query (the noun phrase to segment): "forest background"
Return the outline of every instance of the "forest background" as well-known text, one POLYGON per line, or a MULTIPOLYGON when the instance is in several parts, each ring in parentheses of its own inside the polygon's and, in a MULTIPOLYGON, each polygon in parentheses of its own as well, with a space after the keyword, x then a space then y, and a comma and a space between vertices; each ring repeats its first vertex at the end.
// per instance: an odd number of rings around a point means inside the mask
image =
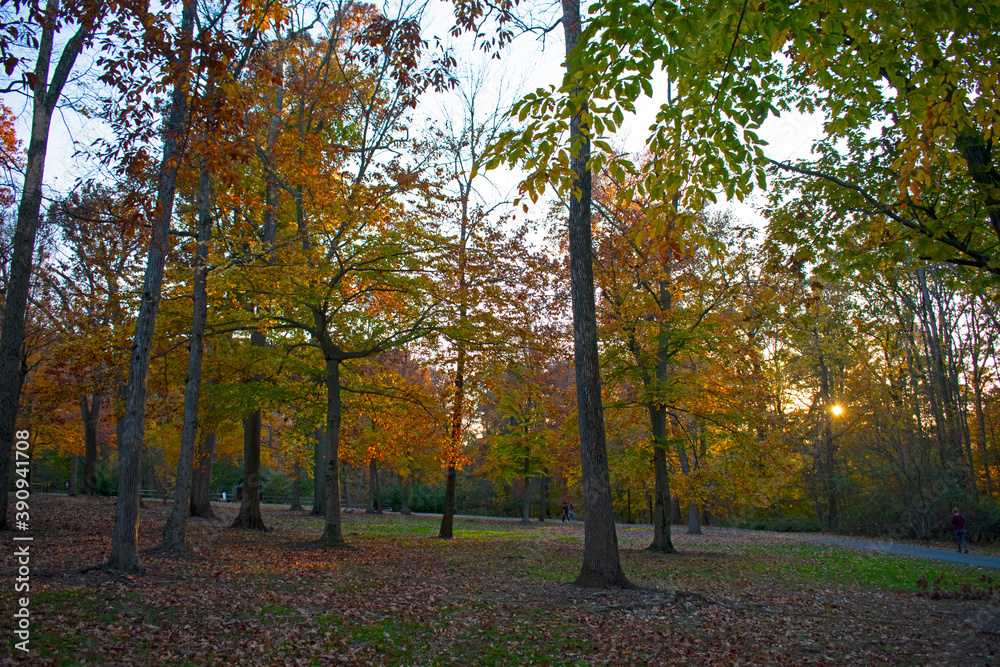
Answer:
POLYGON ((118 496, 112 566, 139 568, 130 533, 143 489, 175 501, 164 546, 183 549, 187 515, 212 516, 210 499, 240 496, 236 527, 264 530, 261 501, 311 502, 326 517, 323 541, 340 545, 340 505, 443 512, 441 537, 449 537, 454 512, 553 519, 564 502, 591 513, 580 438, 594 409, 580 410, 580 329, 574 342, 573 228, 587 230, 598 360, 609 503, 617 520, 710 522, 783 521, 786 527, 926 538, 947 530, 951 506, 962 506, 976 539, 993 539, 1000 530, 995 494, 998 469, 997 244, 1000 239, 1000 175, 991 156, 997 133, 998 3, 800 3, 791 8, 709 1, 695 5, 602 3, 574 24, 572 7, 457 2, 447 27, 422 4, 142 3, 5 2, 0 47, 7 77, 2 121, 4 318, 0 354, 0 471, 8 487, 118 496), (70 112, 101 129, 86 148, 87 177, 56 187, 43 176, 52 120, 70 112), (569 73, 513 100, 514 83, 457 56, 482 51, 489 56, 541 40, 540 55, 569 73), (783 113, 812 114, 824 125, 806 158, 789 162, 761 140, 760 125, 783 113), (627 151, 622 131, 641 104, 655 109, 643 149, 627 151), (31 471, 12 464, 13 434, 31 433, 31 471), (753 218, 718 201, 754 201, 753 218), (513 200, 493 182, 520 181, 513 200), (554 56, 560 23, 570 41, 554 56))

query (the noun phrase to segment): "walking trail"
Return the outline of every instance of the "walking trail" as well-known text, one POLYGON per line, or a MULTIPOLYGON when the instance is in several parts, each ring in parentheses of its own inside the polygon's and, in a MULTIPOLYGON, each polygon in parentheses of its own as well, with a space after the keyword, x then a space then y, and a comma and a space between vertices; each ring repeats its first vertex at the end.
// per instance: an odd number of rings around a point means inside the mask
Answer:
POLYGON ((856 548, 911 556, 987 568, 1000 569, 1000 557, 989 556, 972 553, 960 553, 956 550, 950 550, 909 546, 891 543, 870 541, 832 536, 800 535, 801 540, 824 544, 852 547, 856 548))

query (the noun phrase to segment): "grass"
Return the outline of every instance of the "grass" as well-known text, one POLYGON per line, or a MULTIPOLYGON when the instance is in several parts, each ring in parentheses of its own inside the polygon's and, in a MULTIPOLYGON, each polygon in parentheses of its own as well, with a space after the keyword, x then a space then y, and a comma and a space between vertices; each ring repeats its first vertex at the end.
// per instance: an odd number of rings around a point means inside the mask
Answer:
MULTIPOLYGON (((222 522, 193 522, 188 530, 196 558, 163 558, 144 553, 145 576, 125 577, 98 569, 80 573, 78 563, 99 563, 106 555, 114 506, 103 500, 39 496, 33 518, 42 526, 33 546, 31 662, 38 664, 201 665, 254 664, 503 665, 682 664, 925 664, 929 654, 940 664, 993 661, 1000 649, 992 628, 1000 623, 996 597, 990 591, 992 570, 804 542, 793 536, 744 531, 707 532, 701 537, 674 532, 677 554, 665 556, 643 550, 651 538, 649 527, 629 526, 619 529, 622 564, 638 591, 592 591, 569 585, 580 571, 584 526, 554 522, 524 526, 516 520, 458 519, 454 541, 436 540, 439 518, 344 514, 344 531, 352 551, 318 549, 308 544, 322 531, 322 520, 277 509, 264 509, 267 534, 228 530, 234 507, 217 505, 222 522)), ((168 509, 143 508, 140 538, 143 548, 154 546, 168 509)), ((0 606, 6 609, 14 594, 8 584, 0 594, 0 606)), ((8 657, 21 658, 7 639, 8 657)), ((13 565, 9 551, 4 556, 8 572, 13 565)))

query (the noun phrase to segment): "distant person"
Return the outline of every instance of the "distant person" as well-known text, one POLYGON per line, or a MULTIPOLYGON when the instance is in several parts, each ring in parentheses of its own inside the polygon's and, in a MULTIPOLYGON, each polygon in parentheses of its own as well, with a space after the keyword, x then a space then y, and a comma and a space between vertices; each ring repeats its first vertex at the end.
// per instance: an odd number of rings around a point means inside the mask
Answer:
POLYGON ((223 491, 222 494, 221 498, 222 502, 226 502, 227 500, 225 491, 223 491))
POLYGON ((567 503, 562 503, 562 516, 561 518, 562 522, 567 522, 569 515, 569 507, 567 503))
POLYGON ((569 511, 569 518, 570 522, 576 521, 575 520, 575 514, 574 509, 572 503, 571 505, 570 503, 568 513, 569 511))
POLYGON ((966 524, 964 518, 960 513, 958 508, 953 508, 952 526, 954 531, 954 536, 959 552, 962 552, 964 547, 964 552, 968 553, 966 524))

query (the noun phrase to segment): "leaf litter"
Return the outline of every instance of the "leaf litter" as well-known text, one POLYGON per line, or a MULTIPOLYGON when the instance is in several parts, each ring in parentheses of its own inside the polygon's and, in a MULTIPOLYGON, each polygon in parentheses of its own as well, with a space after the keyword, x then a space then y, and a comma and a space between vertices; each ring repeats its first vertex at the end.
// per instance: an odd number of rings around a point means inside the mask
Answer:
MULTIPOLYGON (((303 512, 264 508, 269 533, 230 530, 237 505, 215 505, 220 522, 192 521, 187 529, 194 554, 180 558, 153 553, 170 508, 147 502, 141 512, 140 537, 145 575, 127 576, 98 567, 108 557, 114 499, 37 495, 31 578, 31 655, 14 652, 9 614, 4 663, 51 665, 451 665, 618 665, 1000 664, 1000 606, 990 583, 948 582, 956 576, 930 572, 907 588, 876 587, 846 576, 838 569, 856 553, 837 547, 802 545, 791 535, 715 530, 699 537, 675 532, 676 555, 659 555, 643 550, 652 537, 649 528, 627 526, 619 529, 623 566, 638 590, 587 590, 570 585, 582 562, 582 524, 545 523, 524 528, 515 520, 459 520, 455 541, 430 540, 438 518, 345 514, 345 530, 353 551, 309 548, 323 525, 303 512), (803 563, 814 569, 801 575, 803 563)), ((10 583, 0 593, 3 609, 13 608, 15 594, 10 583)), ((10 582, 16 565, 9 549, 4 553, 5 581, 10 582)))

